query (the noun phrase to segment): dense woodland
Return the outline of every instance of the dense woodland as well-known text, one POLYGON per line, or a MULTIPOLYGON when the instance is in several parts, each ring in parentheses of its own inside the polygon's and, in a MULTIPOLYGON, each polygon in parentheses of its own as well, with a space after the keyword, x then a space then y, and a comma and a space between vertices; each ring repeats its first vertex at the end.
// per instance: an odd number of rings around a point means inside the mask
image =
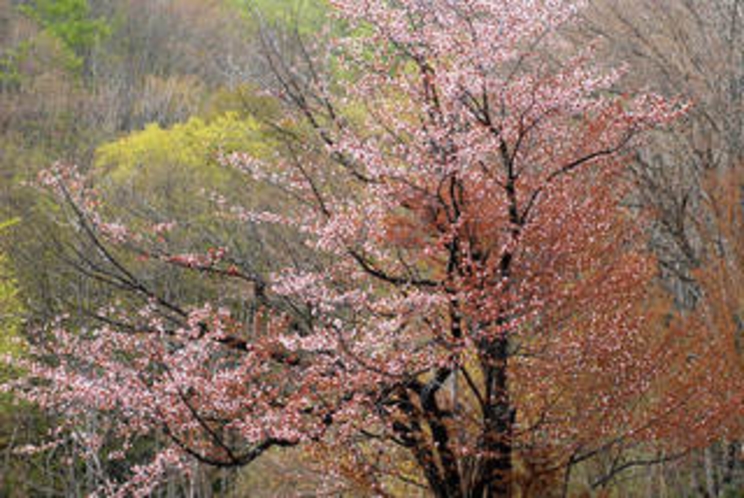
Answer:
POLYGON ((237 497, 311 496, 561 497, 744 497, 744 2, 730 0, 0 0, 0 405, 0 496, 237 497))

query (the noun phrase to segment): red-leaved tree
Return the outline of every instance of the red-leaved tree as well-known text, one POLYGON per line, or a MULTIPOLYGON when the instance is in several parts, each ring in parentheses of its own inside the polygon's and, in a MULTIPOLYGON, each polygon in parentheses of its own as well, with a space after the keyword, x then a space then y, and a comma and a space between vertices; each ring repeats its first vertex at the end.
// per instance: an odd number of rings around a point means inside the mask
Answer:
MULTIPOLYGON (((127 483, 111 483, 110 491, 147 493, 169 470, 187 470, 191 459, 222 467, 247 465, 273 447, 329 448, 347 456, 329 464, 333 480, 351 469, 374 494, 391 494, 397 483, 425 488, 438 497, 503 497, 531 493, 531 483, 605 451, 636 448, 657 439, 670 415, 692 406, 684 391, 665 394, 664 383, 689 367, 690 336, 677 340, 684 329, 660 326, 653 282, 656 266, 644 249, 642 217, 621 206, 628 197, 624 154, 639 132, 671 120, 682 111, 654 96, 629 97, 611 92, 618 73, 599 69, 588 51, 570 56, 555 30, 574 16, 577 6, 571 1, 494 0, 371 1, 335 0, 333 4, 355 34, 334 47, 336 83, 328 82, 315 64, 300 76, 275 56, 266 40, 282 96, 296 112, 298 126, 284 134, 296 155, 264 164, 244 154, 229 154, 224 161, 288 196, 280 213, 242 213, 246 223, 273 223, 299 235, 313 255, 279 271, 267 282, 232 265, 224 252, 171 256, 151 248, 146 252, 168 263, 245 283, 262 306, 249 323, 210 303, 186 309, 169 303, 122 266, 112 269, 116 282, 150 299, 135 318, 109 311, 105 326, 80 333, 55 324, 54 362, 29 365, 35 383, 24 390, 31 399, 73 417, 92 409, 111 416, 110 436, 121 442, 123 457, 134 438, 157 434, 167 443, 151 464, 136 469, 127 483)), ((84 184, 52 174, 45 179, 74 203, 82 227, 101 257, 116 265, 109 242, 143 242, 124 227, 105 223, 86 205, 84 184)))

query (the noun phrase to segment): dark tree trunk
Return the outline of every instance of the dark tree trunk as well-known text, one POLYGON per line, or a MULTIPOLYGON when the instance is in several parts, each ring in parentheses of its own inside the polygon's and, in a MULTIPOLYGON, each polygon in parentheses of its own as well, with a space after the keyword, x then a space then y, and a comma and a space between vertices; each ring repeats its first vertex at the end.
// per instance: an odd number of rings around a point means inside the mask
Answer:
POLYGON ((467 495, 471 498, 511 498, 513 490, 513 465, 512 461, 513 449, 513 429, 516 412, 512 406, 508 388, 508 337, 505 335, 494 342, 483 360, 486 374, 486 397, 488 401, 484 415, 481 449, 483 454, 480 472, 472 489, 467 495))

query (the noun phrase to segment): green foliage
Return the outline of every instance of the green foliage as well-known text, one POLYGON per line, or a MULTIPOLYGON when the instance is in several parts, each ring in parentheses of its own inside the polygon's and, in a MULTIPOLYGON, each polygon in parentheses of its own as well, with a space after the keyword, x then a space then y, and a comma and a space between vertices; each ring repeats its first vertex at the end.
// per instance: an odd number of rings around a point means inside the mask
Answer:
MULTIPOLYGON (((212 118, 193 117, 185 122, 165 129, 153 123, 141 131, 100 147, 96 153, 94 172, 98 186, 106 203, 102 208, 107 219, 120 221, 133 229, 146 229, 154 222, 176 221, 176 227, 156 240, 157 248, 172 254, 203 252, 216 245, 231 246, 232 255, 244 254, 256 271, 262 271, 268 267, 260 247, 267 239, 241 231, 254 229, 241 222, 222 215, 209 194, 217 194, 227 201, 226 207, 237 205, 259 210, 277 199, 276 193, 268 188, 260 188, 235 169, 221 164, 218 155, 241 151, 271 162, 277 144, 255 118, 245 112, 230 111, 212 118)), ((202 302, 206 299, 219 299, 223 305, 233 298, 232 282, 209 282, 200 273, 188 272, 144 258, 133 258, 127 263, 153 287, 164 295, 178 296, 180 303, 202 302)), ((219 106, 230 107, 229 98, 219 106)))
POLYGON ((729 486, 723 491, 722 498, 744 498, 744 489, 740 488, 736 486, 729 486))
POLYGON ((260 121, 271 121, 281 114, 282 110, 278 100, 272 97, 259 94, 254 86, 249 84, 244 84, 234 87, 215 90, 204 107, 202 114, 208 120, 213 120, 229 113, 235 113, 242 118, 254 117, 260 121))
POLYGON ((227 0, 233 5, 241 9, 252 24, 257 23, 259 14, 262 21, 270 25, 278 25, 292 28, 296 27, 299 33, 303 35, 310 35, 314 33, 328 21, 329 8, 326 0, 227 0))
POLYGON ((27 40, 15 46, 7 48, 0 55, 0 90, 18 90, 24 81, 24 76, 21 70, 21 65, 28 55, 30 48, 30 44, 27 40))
MULTIPOLYGON (((22 305, 18 293, 18 285, 10 269, 9 263, 5 255, 0 254, 0 355, 9 355, 13 358, 23 354, 24 347, 21 338, 21 319, 22 305)), ((18 223, 18 218, 0 222, 0 236, 8 228, 18 223)), ((7 380, 12 373, 9 368, 0 363, 0 382, 7 380)), ((0 412, 4 409, 4 397, 0 395, 0 412)))
POLYGON ((1 232, 6 229, 19 223, 20 219, 16 217, 6 221, 0 222, 0 232, 1 232))
MULTIPOLYGON (((24 349, 20 334, 20 327, 21 323, 20 319, 22 308, 18 293, 18 288, 17 283, 10 271, 6 256, 0 255, 0 355, 10 355, 14 357, 21 355, 24 349)), ((5 367, 0 367, 0 382, 7 379, 7 376, 11 374, 5 367)))
POLYGON ((144 190, 157 184, 171 174, 192 183, 192 188, 218 184, 228 180, 232 172, 221 166, 217 160, 218 154, 236 151, 247 151, 259 156, 266 156, 272 151, 272 144, 262 136, 258 122, 250 116, 241 117, 235 112, 229 112, 210 121, 195 117, 190 118, 187 122, 165 129, 156 124, 149 125, 143 130, 111 143, 101 146, 96 153, 96 165, 114 184, 129 184, 135 188, 140 187, 144 190))
POLYGON ((35 21, 48 32, 60 39, 66 48, 74 54, 73 65, 77 66, 70 69, 78 69, 95 46, 110 33, 110 27, 105 20, 92 17, 90 6, 87 0, 35 0, 20 7, 21 11, 35 21))

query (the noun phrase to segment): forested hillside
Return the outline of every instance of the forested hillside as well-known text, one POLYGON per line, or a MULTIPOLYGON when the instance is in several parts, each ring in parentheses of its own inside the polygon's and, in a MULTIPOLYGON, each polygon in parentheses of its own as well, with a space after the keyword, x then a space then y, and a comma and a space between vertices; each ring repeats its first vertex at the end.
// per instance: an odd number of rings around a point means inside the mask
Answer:
POLYGON ((744 4, 738 0, 430 0, 0 0, 0 497, 140 496, 183 497, 368 496, 505 497, 744 497, 744 4))

